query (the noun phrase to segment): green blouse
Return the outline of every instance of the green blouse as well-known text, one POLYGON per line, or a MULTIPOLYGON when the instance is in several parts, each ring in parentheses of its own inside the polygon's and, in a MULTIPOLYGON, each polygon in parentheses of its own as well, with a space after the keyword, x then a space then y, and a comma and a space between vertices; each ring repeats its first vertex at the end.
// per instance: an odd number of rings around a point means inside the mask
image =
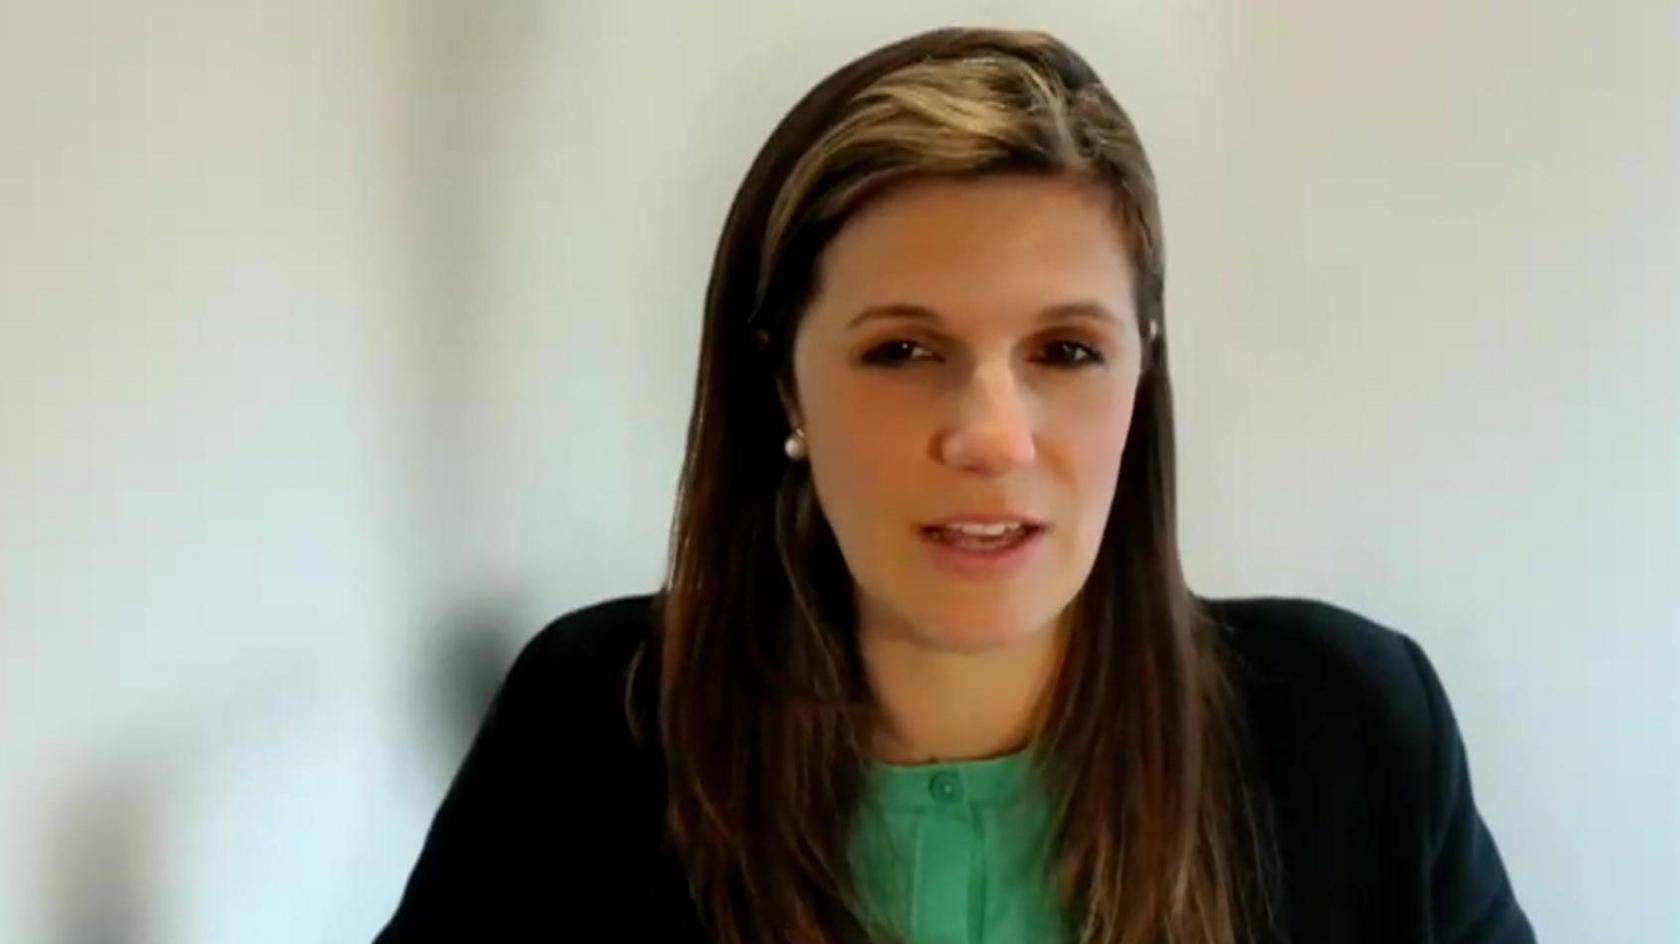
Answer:
POLYGON ((1057 903, 1051 848, 1052 816, 1027 751, 994 759, 910 766, 874 764, 867 771, 864 795, 850 851, 859 893, 887 940, 921 944, 993 944, 997 942, 1061 942, 1073 939, 1057 903))

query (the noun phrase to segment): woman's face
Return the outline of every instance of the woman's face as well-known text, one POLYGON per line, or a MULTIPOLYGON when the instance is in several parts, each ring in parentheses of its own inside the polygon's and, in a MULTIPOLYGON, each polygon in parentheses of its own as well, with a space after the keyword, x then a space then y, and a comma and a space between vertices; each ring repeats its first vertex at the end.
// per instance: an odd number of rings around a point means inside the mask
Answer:
POLYGON ((1053 627, 1090 573, 1113 499, 1142 360, 1128 261, 1105 191, 1067 178, 997 175, 979 178, 920 180, 889 191, 850 219, 818 258, 817 290, 798 329, 794 350, 795 420, 805 428, 816 495, 856 584, 860 632, 904 634, 905 641, 946 650, 981 650, 1010 644, 1053 627), (960 522, 1003 521, 1012 528, 1001 537, 958 536, 960 522))

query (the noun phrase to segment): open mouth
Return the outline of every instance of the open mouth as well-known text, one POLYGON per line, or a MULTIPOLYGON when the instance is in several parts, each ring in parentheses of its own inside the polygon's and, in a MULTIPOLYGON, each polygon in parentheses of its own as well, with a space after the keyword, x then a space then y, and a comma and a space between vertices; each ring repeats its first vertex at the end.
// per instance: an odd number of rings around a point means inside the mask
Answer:
POLYGON ((1044 530, 1044 526, 1021 521, 978 524, 967 524, 926 526, 921 529, 924 536, 931 540, 946 546, 975 553, 1003 553, 1026 544, 1044 530))

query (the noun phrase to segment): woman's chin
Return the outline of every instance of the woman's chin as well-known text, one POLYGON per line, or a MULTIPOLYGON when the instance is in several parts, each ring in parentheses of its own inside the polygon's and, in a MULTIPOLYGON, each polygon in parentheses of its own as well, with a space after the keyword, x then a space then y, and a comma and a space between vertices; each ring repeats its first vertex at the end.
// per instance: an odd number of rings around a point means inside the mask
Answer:
POLYGON ((980 652, 1009 648, 1045 635, 1052 620, 1036 612, 1001 613, 994 610, 984 613, 943 613, 917 623, 913 631, 921 643, 931 648, 957 652, 980 652))

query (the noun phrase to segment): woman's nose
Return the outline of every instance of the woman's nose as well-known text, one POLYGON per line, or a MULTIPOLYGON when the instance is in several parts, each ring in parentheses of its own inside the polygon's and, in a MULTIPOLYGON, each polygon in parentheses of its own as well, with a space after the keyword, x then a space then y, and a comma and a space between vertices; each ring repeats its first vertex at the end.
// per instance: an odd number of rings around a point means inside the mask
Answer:
POLYGON ((974 371, 959 398, 956 420, 941 435, 939 445, 940 460, 952 466, 989 475, 998 475, 1034 461, 1036 449, 1029 405, 1013 371, 1006 365, 974 371))

